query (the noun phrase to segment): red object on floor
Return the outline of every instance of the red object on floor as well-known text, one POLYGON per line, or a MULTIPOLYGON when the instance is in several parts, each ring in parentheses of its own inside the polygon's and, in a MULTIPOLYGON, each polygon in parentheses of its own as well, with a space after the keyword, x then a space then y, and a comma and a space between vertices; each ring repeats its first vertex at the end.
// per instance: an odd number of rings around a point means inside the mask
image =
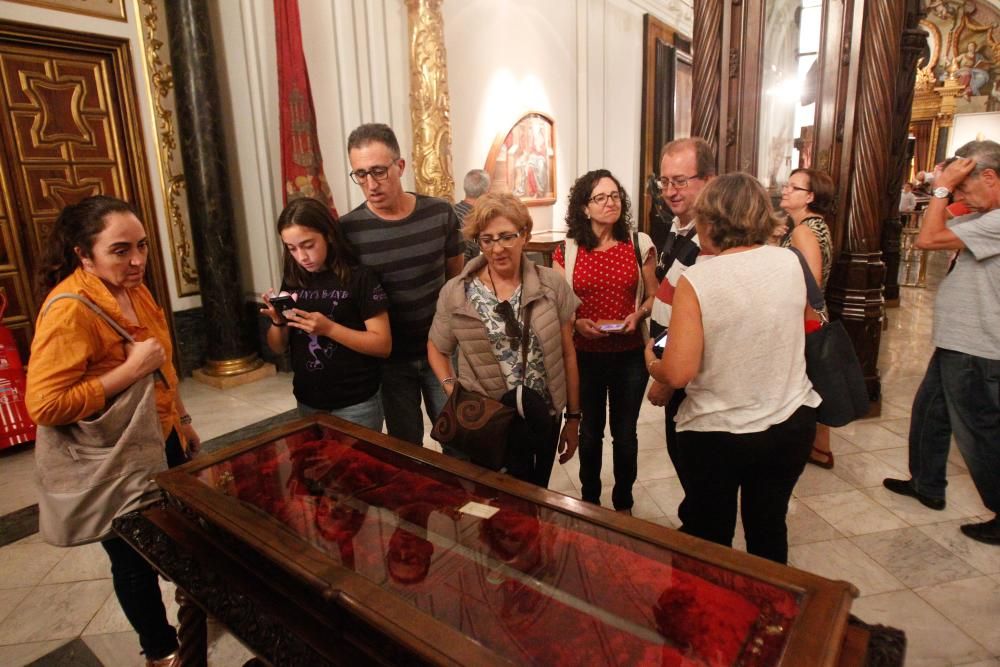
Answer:
MULTIPOLYGON (((12 334, 8 328, 0 324, 0 449, 35 441, 36 426, 29 416, 24 401, 26 377, 17 346, 12 334)), ((0 290, 0 323, 7 306, 7 300, 4 292, 0 290)))

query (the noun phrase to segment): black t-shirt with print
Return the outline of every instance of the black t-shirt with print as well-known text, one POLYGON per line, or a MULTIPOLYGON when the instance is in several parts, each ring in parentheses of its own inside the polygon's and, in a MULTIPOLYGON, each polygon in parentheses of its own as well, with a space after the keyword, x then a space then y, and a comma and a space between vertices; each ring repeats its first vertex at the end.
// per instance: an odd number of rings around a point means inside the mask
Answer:
MULTIPOLYGON (((293 372, 293 393, 299 402, 316 409, 333 410, 356 404, 371 398, 379 389, 381 377, 381 359, 352 350, 324 336, 311 335, 293 327, 288 327, 293 372)), ((290 288, 284 284, 281 288, 297 296, 296 308, 304 311, 321 313, 339 324, 356 330, 365 331, 365 321, 387 310, 389 301, 372 269, 362 266, 352 268, 351 276, 346 286, 332 270, 310 275, 310 286, 301 288, 290 288)))

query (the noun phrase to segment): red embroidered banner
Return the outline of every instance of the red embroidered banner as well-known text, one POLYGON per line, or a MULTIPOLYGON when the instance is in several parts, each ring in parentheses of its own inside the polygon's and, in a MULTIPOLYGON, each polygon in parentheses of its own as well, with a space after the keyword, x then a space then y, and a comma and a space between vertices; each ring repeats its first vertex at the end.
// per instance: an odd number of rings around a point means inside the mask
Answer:
POLYGON ((337 215, 331 192, 323 171, 321 154, 316 131, 315 114, 302 42, 298 0, 274 0, 279 96, 280 132, 284 202, 302 196, 313 197, 327 204, 335 218, 337 215))

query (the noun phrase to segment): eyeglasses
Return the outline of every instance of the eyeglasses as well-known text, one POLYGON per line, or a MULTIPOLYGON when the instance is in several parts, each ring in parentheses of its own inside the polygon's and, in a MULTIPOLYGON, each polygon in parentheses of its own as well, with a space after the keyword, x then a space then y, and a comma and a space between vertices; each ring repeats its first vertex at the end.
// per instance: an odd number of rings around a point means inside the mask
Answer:
POLYGON ((662 177, 656 180, 664 191, 670 184, 678 191, 685 189, 689 184, 691 180, 700 179, 700 175, 687 176, 689 177, 680 176, 676 177, 662 177))
POLYGON ((513 233, 500 233, 496 238, 489 236, 477 236, 477 242, 482 250, 489 250, 496 242, 501 247, 507 249, 513 247, 517 239, 521 236, 521 232, 513 233))
POLYGON ((602 193, 591 197, 588 201, 599 206, 604 206, 607 202, 618 203, 621 201, 621 194, 618 192, 613 192, 611 193, 602 193))
POLYGON ((810 193, 811 191, 810 189, 797 186, 790 183, 786 183, 781 186, 782 190, 787 190, 800 191, 810 193))
POLYGON ((387 166, 375 166, 368 169, 360 169, 350 172, 350 176, 354 183, 362 186, 370 175, 376 181, 382 181, 387 178, 389 169, 397 162, 394 161, 387 166))
POLYGON ((494 310, 503 320, 505 327, 505 335, 510 339, 520 339, 522 335, 522 329, 512 306, 509 301, 502 301, 497 304, 494 310))

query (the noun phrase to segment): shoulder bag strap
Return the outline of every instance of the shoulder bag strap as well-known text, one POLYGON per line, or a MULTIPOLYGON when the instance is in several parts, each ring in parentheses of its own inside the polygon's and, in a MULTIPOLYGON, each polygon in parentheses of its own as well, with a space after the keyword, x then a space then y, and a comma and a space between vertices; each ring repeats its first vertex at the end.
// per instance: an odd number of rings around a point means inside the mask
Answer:
POLYGON ((50 300, 45 309, 43 315, 47 313, 55 301, 62 299, 73 299, 83 303, 112 327, 126 342, 133 343, 135 342, 131 335, 115 321, 109 316, 98 306, 87 298, 81 295, 72 293, 66 293, 57 295, 50 300))
MULTIPOLYGON (((521 341, 522 377, 526 376, 526 365, 527 351, 529 342, 530 334, 531 304, 527 304, 524 308, 524 318, 521 341)), ((522 299, 524 298, 523 289, 522 290, 522 299)))
MULTIPOLYGON (((527 353, 530 334, 531 304, 524 306, 524 321, 522 325, 521 348, 522 376, 522 382, 516 388, 515 399, 516 397, 516 409, 518 414, 521 418, 525 418, 525 413, 523 403, 523 392, 525 384, 527 372, 527 353)), ((523 289, 522 290, 522 299, 524 298, 523 289)))
POLYGON ((825 324, 829 322, 829 319, 823 294, 812 273, 805 258, 797 248, 789 248, 797 257, 804 273, 807 291, 807 298, 810 305, 813 309, 820 317, 821 321, 825 324))
MULTIPOLYGON (((130 334, 99 307, 85 296, 73 293, 64 293, 55 296, 50 300, 42 314, 44 316, 55 301, 62 299, 73 299, 81 302, 88 306, 91 310, 106 322, 128 343, 134 343, 136 342, 130 334)), ((160 370, 156 369, 154 372, 155 377, 168 386, 170 385, 160 370)))

